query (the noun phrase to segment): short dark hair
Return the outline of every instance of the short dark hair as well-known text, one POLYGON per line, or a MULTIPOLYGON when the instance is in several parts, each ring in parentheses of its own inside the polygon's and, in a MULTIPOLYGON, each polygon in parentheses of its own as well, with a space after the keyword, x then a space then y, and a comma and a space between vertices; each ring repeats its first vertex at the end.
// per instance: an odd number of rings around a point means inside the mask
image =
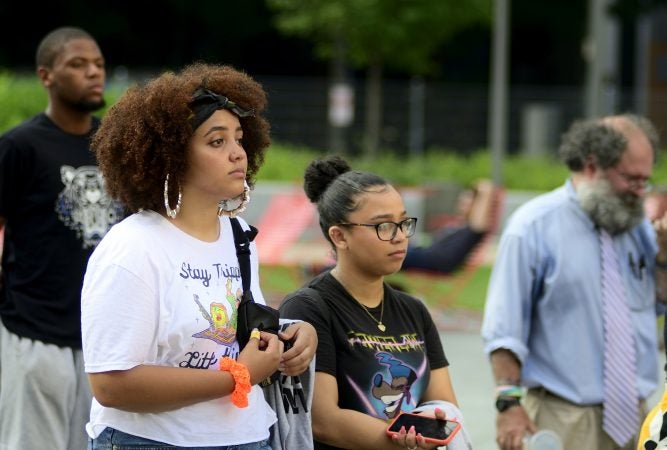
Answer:
POLYGON ((65 44, 74 39, 86 39, 96 41, 90 34, 81 28, 73 27, 60 27, 50 32, 43 38, 38 46, 36 54, 36 66, 51 68, 56 58, 62 50, 65 44))

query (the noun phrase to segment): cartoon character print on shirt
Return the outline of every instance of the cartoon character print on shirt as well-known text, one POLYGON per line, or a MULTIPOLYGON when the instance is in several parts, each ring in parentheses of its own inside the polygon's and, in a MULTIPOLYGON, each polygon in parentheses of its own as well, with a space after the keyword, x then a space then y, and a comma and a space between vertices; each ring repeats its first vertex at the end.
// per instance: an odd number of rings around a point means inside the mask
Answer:
POLYGON ((382 419, 393 419, 402 411, 409 411, 415 408, 419 402, 428 382, 429 377, 425 376, 428 369, 428 362, 425 353, 424 341, 414 333, 408 333, 397 336, 377 336, 359 332, 349 332, 348 337, 348 343, 359 350, 375 350, 374 355, 377 365, 370 372, 361 370, 355 374, 347 374, 345 378, 355 393, 358 405, 369 414, 382 419))
POLYGON ((119 221, 123 214, 122 207, 105 193, 103 177, 96 166, 82 166, 77 168, 67 165, 63 165, 60 170, 62 183, 66 186, 58 196, 55 207, 59 219, 69 228, 75 231, 77 235, 82 241, 82 248, 89 248, 97 245, 112 225, 119 221))
POLYGON ((190 294, 193 301, 192 306, 186 309, 192 312, 190 333, 186 334, 191 338, 178 367, 217 370, 219 362, 223 357, 238 358, 239 348, 236 338, 238 304, 242 293, 240 271, 239 267, 220 263, 214 263, 209 266, 199 266, 193 263, 184 261, 180 267, 178 276, 182 281, 182 288, 190 294), (201 323, 203 317, 205 324, 201 323))
POLYGON ((380 400, 386 405, 383 411, 388 418, 395 418, 401 410, 402 403, 410 404, 411 400, 411 394, 410 389, 417 378, 417 373, 410 367, 406 365, 401 361, 384 352, 376 353, 376 356, 382 365, 387 366, 390 375, 386 377, 381 373, 377 373, 374 377, 373 382, 372 393, 373 397, 380 400))
POLYGON ((234 342, 236 338, 237 320, 237 312, 241 294, 241 289, 237 289, 236 293, 232 292, 232 280, 227 278, 225 299, 227 304, 220 302, 215 302, 210 303, 208 312, 201 303, 197 294, 193 294, 194 300, 197 304, 202 315, 209 322, 209 328, 194 334, 193 337, 198 338, 210 339, 220 345, 231 346, 234 342))

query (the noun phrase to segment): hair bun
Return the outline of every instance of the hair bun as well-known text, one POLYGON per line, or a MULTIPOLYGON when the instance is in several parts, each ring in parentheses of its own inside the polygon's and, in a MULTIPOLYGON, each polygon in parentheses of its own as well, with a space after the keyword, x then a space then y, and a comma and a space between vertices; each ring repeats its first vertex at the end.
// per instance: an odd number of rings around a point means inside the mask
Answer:
POLYGON ((304 190, 307 196, 312 203, 317 203, 331 183, 340 175, 351 170, 349 164, 342 158, 338 156, 331 156, 324 159, 317 159, 311 162, 305 170, 304 179, 304 190))

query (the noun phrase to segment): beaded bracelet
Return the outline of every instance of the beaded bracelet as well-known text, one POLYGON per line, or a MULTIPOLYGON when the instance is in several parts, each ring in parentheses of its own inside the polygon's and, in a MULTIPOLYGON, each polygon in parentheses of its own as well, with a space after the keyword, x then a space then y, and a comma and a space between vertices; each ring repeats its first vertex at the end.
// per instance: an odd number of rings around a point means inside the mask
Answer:
POLYGON ((229 371, 234 380, 235 384, 234 390, 231 395, 231 400, 234 405, 240 408, 248 407, 248 400, 247 396, 251 389, 249 372, 246 366, 228 357, 225 357, 220 360, 220 371, 229 371))

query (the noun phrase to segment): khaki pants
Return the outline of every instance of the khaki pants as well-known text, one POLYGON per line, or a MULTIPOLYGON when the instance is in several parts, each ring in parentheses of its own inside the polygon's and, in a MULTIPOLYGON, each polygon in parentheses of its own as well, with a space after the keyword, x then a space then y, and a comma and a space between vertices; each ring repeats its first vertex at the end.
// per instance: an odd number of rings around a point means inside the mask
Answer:
MULTIPOLYGON (((563 442, 564 450, 635 450, 637 446, 637 437, 640 429, 635 430, 635 436, 624 447, 620 447, 602 430, 602 405, 583 406, 577 405, 550 393, 543 389, 529 389, 524 402, 524 407, 531 418, 539 429, 550 429, 560 436, 563 442)), ((640 401, 640 426, 647 412, 645 401, 640 401)))

